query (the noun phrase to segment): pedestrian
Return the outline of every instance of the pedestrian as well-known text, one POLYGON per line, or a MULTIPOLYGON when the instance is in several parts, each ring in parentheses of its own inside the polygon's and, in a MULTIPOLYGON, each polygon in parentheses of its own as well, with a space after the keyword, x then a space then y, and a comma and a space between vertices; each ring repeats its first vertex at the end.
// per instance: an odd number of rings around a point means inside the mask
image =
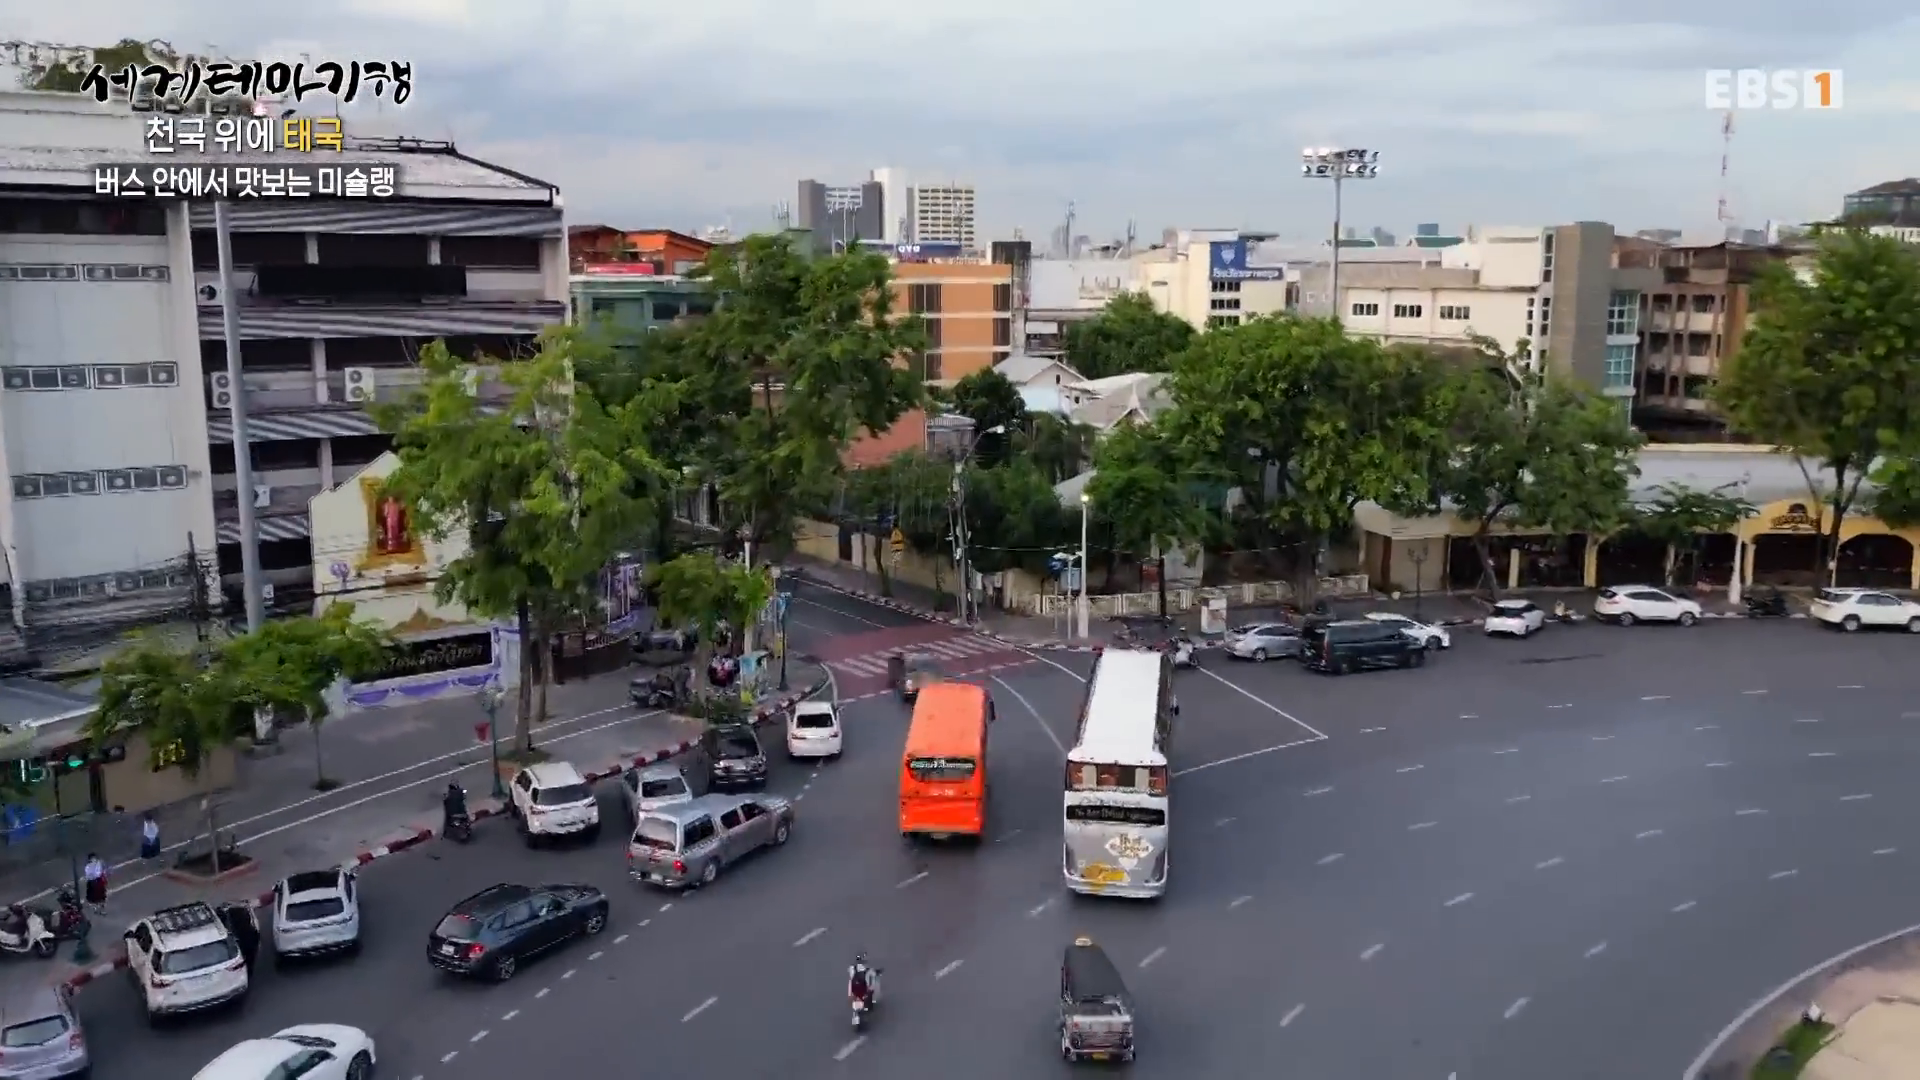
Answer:
POLYGON ((105 915, 105 907, 108 891, 107 869, 104 863, 96 853, 89 853, 83 868, 85 895, 85 903, 93 908, 97 914, 105 915))
POLYGON ((162 849, 159 826, 151 811, 142 814, 141 822, 140 859, 150 861, 159 858, 162 849))

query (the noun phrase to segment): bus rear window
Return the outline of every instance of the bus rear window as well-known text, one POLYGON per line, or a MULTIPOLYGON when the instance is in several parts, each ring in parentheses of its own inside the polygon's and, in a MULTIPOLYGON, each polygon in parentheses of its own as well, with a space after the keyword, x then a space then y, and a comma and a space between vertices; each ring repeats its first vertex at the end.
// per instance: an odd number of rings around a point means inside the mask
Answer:
POLYGON ((924 782, 956 782, 968 780, 974 775, 976 764, 972 759, 943 757, 939 758, 913 758, 908 760, 907 769, 916 780, 924 782))
POLYGON ((1155 795, 1167 794, 1168 770, 1166 766, 1129 766, 1073 762, 1067 764, 1066 782, 1067 790, 1074 791, 1110 790, 1143 792, 1155 795))

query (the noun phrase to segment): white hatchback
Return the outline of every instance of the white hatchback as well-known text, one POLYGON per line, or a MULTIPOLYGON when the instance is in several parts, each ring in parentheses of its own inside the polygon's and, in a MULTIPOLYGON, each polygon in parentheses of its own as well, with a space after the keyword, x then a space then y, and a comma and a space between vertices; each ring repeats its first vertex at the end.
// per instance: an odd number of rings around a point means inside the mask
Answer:
POLYGON ((1819 590, 1809 612, 1813 620, 1850 632, 1865 628, 1903 628, 1912 633, 1920 633, 1920 603, 1902 599, 1890 593, 1866 588, 1832 588, 1819 590))
POLYGON ((1506 599, 1496 602, 1484 621, 1484 629, 1487 635, 1503 634, 1525 638, 1545 626, 1546 613, 1530 601, 1522 599, 1506 599))
POLYGON ((843 732, 836 706, 831 702, 810 700, 797 703, 788 719, 786 738, 788 755, 792 758, 837 758, 843 750, 843 732))
POLYGON ((1627 585, 1601 589, 1595 601, 1593 611, 1597 620, 1628 627, 1637 621, 1652 622, 1675 622, 1683 626, 1693 626, 1702 615, 1702 607, 1698 602, 1674 595, 1662 589, 1644 585, 1627 585))
POLYGON ((1366 620, 1382 625, 1391 626, 1417 641, 1428 651, 1451 648, 1450 632, 1443 627, 1423 622, 1401 614, 1389 612, 1376 612, 1364 615, 1366 620))

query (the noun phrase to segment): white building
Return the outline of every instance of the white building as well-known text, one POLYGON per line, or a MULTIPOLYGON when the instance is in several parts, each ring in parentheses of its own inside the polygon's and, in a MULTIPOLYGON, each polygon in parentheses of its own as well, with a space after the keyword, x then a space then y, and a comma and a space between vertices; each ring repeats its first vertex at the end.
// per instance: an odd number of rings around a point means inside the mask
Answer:
POLYGON ((882 239, 889 246, 913 242, 911 214, 909 200, 910 184, 906 170, 896 167, 882 167, 871 171, 871 181, 881 185, 882 239))
POLYGON ((420 380, 414 360, 420 346, 440 338, 458 355, 508 356, 528 350, 541 329, 565 321, 568 280, 560 198, 552 185, 457 154, 451 144, 408 140, 350 140, 340 163, 398 165, 398 195, 387 200, 242 200, 230 214, 243 374, 238 388, 227 375, 211 205, 96 197, 91 165, 146 158, 141 118, 72 94, 0 93, 0 308, 0 434, 10 485, 1 523, 16 614, 30 630, 65 620, 100 621, 100 607, 184 607, 188 539, 238 598, 240 560, 239 498, 253 503, 262 568, 276 589, 275 607, 308 610, 314 564, 365 539, 313 536, 307 503, 391 448, 365 407, 403 395, 420 380), (230 409, 237 393, 247 397, 254 490, 237 492, 230 409))
POLYGON ((949 183, 915 186, 910 189, 912 242, 927 244, 956 244, 969 251, 977 250, 975 188, 970 184, 949 183))

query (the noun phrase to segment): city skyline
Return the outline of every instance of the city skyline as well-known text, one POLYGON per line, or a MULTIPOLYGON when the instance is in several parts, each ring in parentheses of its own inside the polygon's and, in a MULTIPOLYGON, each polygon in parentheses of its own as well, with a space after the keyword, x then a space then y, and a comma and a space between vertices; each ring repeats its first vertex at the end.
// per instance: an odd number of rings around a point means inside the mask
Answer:
POLYGON ((1637 3, 1602 8, 1568 1, 1542 10, 1394 0, 1362 26, 1340 13, 1251 6, 1235 15, 1231 41, 1190 13, 1126 1, 1093 26, 1065 11, 1005 5, 900 18, 878 4, 847 3, 772 42, 753 34, 762 5, 738 2, 643 14, 608 5, 573 4, 563 20, 488 0, 350 0, 324 14, 229 3, 98 3, 32 11, 12 29, 26 40, 85 45, 159 37, 191 51, 215 40, 229 57, 398 58, 415 64, 415 98, 404 107, 348 107, 349 130, 455 139, 464 152, 548 179, 566 194, 568 217, 650 227, 765 226, 800 176, 856 184, 887 164, 929 180, 961 178, 978 189, 980 236, 1044 239, 1074 202, 1079 232, 1104 241, 1135 221, 1143 238, 1169 227, 1256 226, 1305 240, 1329 231, 1330 192, 1297 176, 1300 147, 1346 143, 1381 151, 1381 177, 1348 193, 1348 220, 1401 233, 1420 220, 1463 226, 1603 219, 1623 229, 1712 226, 1720 193, 1721 117, 1704 106, 1707 68, 1827 65, 1846 71, 1845 108, 1824 113, 1744 112, 1737 119, 1726 192, 1732 217, 1745 226, 1830 216, 1844 192, 1920 172, 1920 85, 1906 60, 1920 44, 1920 19, 1883 0, 1812 11, 1779 4, 1682 14, 1637 3), (551 57, 588 56, 612 40, 626 41, 621 69, 649 72, 646 94, 628 94, 595 63, 551 63, 551 57), (673 69, 715 54, 734 58, 727 79, 673 78, 673 69))

